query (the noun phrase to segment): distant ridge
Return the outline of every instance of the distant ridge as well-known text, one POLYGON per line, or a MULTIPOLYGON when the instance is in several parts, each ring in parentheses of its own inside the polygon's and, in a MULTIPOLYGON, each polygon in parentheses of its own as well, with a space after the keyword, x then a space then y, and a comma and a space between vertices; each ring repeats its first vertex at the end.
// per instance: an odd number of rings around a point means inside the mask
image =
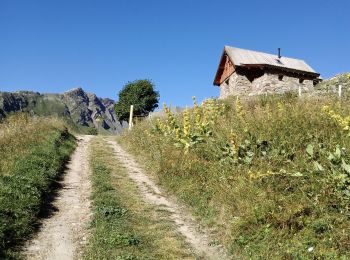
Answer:
POLYGON ((126 125, 126 122, 120 123, 115 114, 114 109, 115 104, 113 100, 106 98, 99 98, 93 93, 87 93, 80 87, 78 87, 67 91, 61 94, 47 93, 41 94, 38 92, 27 91, 5 92, 0 92, 0 119, 3 118, 12 113, 20 111, 27 112, 33 115, 44 116, 58 116, 66 119, 71 122, 80 129, 96 129, 100 132, 111 133, 120 133, 126 125))

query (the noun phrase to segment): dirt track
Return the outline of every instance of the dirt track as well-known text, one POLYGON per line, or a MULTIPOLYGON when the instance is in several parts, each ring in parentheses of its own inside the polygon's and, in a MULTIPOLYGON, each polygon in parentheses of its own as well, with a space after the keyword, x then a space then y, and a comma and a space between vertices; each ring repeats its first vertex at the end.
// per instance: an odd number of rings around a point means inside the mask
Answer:
POLYGON ((161 208, 161 209, 169 212, 169 219, 174 222, 177 230, 186 240, 200 258, 218 260, 231 259, 223 248, 219 246, 211 246, 210 243, 212 241, 209 235, 203 231, 199 231, 199 225, 189 213, 179 205, 164 194, 160 189, 143 171, 134 160, 132 156, 122 149, 120 145, 112 140, 107 141, 113 148, 115 152, 115 156, 126 169, 130 179, 136 183, 139 190, 145 201, 161 208))
POLYGON ((25 249, 24 255, 28 259, 41 259, 60 260, 77 259, 81 258, 82 250, 83 246, 87 240, 86 228, 90 215, 90 200, 89 202, 90 191, 88 151, 89 142, 94 137, 90 136, 78 136, 78 146, 73 154, 69 163, 65 174, 61 183, 62 187, 59 192, 52 205, 53 210, 52 216, 42 220, 42 225, 39 231, 28 244, 25 249))
MULTIPOLYGON (((89 198, 91 191, 89 176, 89 144, 93 136, 78 136, 78 146, 72 156, 66 172, 61 183, 62 187, 52 204, 53 214, 42 220, 42 226, 38 232, 25 248, 24 254, 27 259, 41 260, 62 260, 81 259, 83 251, 84 245, 88 240, 87 225, 91 215, 89 198)), ((176 229, 193 249, 197 256, 201 259, 231 259, 222 247, 210 245, 211 240, 210 235, 199 229, 199 225, 187 211, 173 200, 166 196, 154 182, 142 170, 134 160, 133 157, 123 150, 119 144, 109 137, 106 141, 104 137, 104 141, 109 145, 113 147, 116 158, 127 171, 129 177, 137 186, 140 194, 146 202, 156 206, 163 210, 169 212, 169 220, 173 222, 176 229)))

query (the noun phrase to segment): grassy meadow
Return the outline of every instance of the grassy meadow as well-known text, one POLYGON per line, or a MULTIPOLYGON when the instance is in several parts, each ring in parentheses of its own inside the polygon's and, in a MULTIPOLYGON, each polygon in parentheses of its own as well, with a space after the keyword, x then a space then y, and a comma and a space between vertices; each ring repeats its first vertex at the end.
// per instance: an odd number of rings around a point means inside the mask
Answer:
POLYGON ((17 246, 33 231, 35 222, 49 193, 52 189, 54 182, 62 172, 64 166, 75 146, 75 139, 68 131, 63 121, 55 118, 46 118, 30 117, 25 114, 19 114, 8 117, 5 121, 0 122, 0 259, 6 258, 10 259, 19 257, 15 247, 17 246))
POLYGON ((291 94, 280 96, 265 96, 240 99, 233 98, 225 101, 208 100, 199 106, 195 100, 193 108, 185 110, 182 114, 175 115, 165 106, 165 117, 144 121, 136 125, 132 131, 128 132, 120 139, 123 145, 145 163, 146 167, 152 171, 160 183, 190 207, 203 224, 216 230, 216 239, 223 244, 233 253, 245 259, 350 259, 350 213, 349 208, 350 190, 350 102, 346 97, 340 101, 333 97, 308 97, 298 98, 291 94))

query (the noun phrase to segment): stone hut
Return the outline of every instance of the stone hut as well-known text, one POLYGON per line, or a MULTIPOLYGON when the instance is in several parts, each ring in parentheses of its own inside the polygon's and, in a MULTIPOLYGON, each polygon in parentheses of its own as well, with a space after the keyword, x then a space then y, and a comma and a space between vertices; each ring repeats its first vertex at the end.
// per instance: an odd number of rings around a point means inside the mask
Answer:
POLYGON ((231 95, 256 95, 268 93, 282 93, 292 91, 299 91, 299 89, 304 92, 313 90, 315 84, 321 81, 320 74, 314 71, 307 63, 302 60, 280 56, 280 49, 278 49, 278 55, 275 55, 254 51, 225 46, 213 84, 220 87, 220 98, 225 98, 231 95))

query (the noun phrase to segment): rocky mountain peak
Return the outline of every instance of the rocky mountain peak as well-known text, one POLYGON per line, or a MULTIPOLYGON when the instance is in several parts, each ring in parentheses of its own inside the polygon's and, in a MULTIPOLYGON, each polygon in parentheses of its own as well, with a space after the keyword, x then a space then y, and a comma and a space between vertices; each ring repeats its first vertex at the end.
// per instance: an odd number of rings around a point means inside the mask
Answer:
POLYGON ((81 88, 83 87, 76 87, 78 88, 73 88, 69 90, 64 92, 63 94, 66 95, 64 94, 73 95, 84 95, 85 93, 85 91, 81 88))
POLYGON ((0 92, 0 118, 5 117, 10 113, 18 111, 30 112, 30 114, 39 115, 55 115, 63 117, 66 117, 79 127, 95 128, 102 132, 106 131, 114 133, 118 133, 122 131, 123 126, 116 117, 114 110, 114 101, 110 99, 103 99, 99 98, 93 93, 86 93, 81 87, 77 87, 60 94, 42 94, 35 92, 22 91, 14 92, 0 92))

